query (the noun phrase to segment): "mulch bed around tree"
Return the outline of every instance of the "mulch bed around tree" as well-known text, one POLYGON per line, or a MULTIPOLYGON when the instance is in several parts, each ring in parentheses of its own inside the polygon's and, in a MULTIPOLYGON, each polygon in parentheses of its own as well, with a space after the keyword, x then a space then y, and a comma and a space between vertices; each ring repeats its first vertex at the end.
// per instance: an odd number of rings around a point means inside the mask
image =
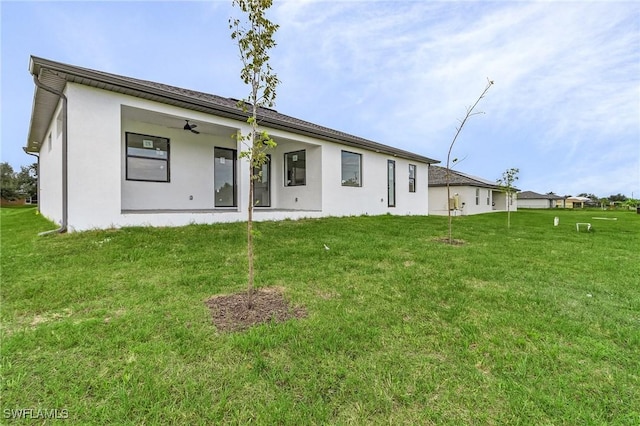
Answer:
POLYGON ((307 316, 307 312, 303 307, 291 306, 284 296, 281 288, 262 288, 254 290, 252 309, 248 308, 246 291, 228 295, 216 295, 204 302, 211 310, 213 323, 219 331, 227 332, 242 331, 252 326, 272 322, 279 323, 295 318, 303 318, 307 316))

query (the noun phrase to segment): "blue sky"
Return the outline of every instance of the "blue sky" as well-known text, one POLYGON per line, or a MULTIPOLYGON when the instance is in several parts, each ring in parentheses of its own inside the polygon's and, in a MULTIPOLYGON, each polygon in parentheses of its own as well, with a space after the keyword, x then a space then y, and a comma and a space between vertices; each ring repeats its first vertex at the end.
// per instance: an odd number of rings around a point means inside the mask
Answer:
MULTIPOLYGON (((520 168, 519 189, 573 195, 583 192, 604 196, 620 193, 640 199, 640 2, 559 2, 349 1, 277 0, 268 17, 280 25, 270 63, 282 82, 277 91, 276 110, 292 116, 444 161, 457 126, 490 78, 496 82, 478 108, 482 113, 468 122, 454 146, 452 156, 461 160, 456 169, 490 180, 498 179, 507 168, 520 168)), ((33 81, 27 70, 30 54, 65 63, 235 98, 246 97, 248 90, 239 79, 240 62, 237 48, 231 39, 227 19, 235 13, 229 1, 158 2, 146 1, 130 2, 1 2, 1 158, 17 168, 34 160, 22 152, 27 136, 33 96, 33 81)))

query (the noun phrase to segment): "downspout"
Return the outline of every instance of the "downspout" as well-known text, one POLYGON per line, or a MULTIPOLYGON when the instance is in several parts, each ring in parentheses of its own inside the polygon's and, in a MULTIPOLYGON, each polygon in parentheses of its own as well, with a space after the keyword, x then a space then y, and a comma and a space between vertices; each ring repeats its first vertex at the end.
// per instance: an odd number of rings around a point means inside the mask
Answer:
MULTIPOLYGON (((33 75, 34 82, 38 88, 54 94, 62 99, 62 120, 63 124, 62 135, 62 222, 59 228, 54 230, 42 232, 37 235, 41 236, 56 233, 63 233, 67 232, 68 218, 68 190, 67 186, 68 164, 67 147, 68 143, 67 132, 67 97, 60 91, 56 90, 41 83, 36 75, 33 75)), ((40 204, 40 199, 38 201, 40 204)))
POLYGON ((40 162, 40 158, 38 154, 28 152, 27 148, 23 146, 23 152, 24 150, 25 154, 33 156, 37 158, 37 176, 36 187, 38 203, 37 211, 40 213, 40 162))

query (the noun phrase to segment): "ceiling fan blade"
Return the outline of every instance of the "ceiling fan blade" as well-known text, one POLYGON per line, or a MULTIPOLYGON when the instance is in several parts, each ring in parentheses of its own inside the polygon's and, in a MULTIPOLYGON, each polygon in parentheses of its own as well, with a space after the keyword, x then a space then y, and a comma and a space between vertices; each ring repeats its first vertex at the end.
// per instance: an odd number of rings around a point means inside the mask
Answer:
POLYGON ((189 120, 186 120, 185 119, 186 123, 182 129, 190 131, 195 134, 200 134, 200 132, 195 130, 194 130, 197 126, 197 124, 191 124, 190 125, 189 120))

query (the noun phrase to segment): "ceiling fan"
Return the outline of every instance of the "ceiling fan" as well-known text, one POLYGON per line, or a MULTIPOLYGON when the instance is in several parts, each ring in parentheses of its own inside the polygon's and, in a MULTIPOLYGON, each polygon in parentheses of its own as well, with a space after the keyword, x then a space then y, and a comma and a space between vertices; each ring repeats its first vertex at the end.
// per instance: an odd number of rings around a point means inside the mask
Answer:
POLYGON ((186 123, 183 128, 184 130, 191 131, 191 132, 196 134, 200 134, 200 132, 194 129, 197 127, 197 124, 191 124, 190 125, 189 120, 186 120, 185 119, 186 123))

